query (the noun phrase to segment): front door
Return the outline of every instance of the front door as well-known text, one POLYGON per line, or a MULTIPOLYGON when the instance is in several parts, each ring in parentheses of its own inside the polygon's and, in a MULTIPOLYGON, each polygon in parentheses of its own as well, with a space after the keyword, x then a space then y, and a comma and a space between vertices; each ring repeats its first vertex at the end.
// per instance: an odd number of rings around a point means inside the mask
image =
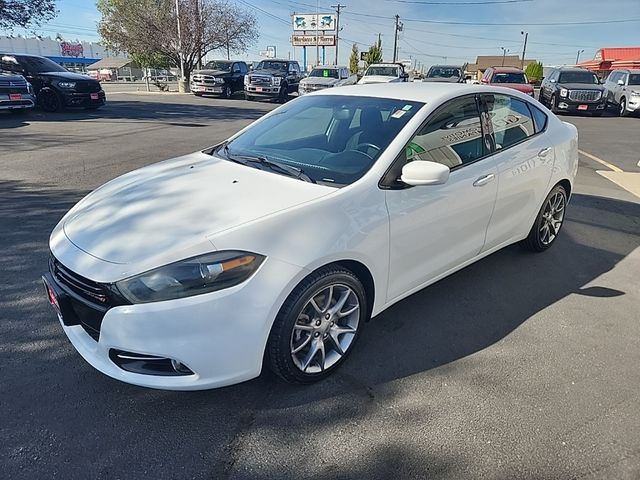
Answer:
POLYGON ((496 170, 491 154, 491 146, 483 135, 478 106, 474 95, 468 95, 450 101, 434 113, 419 130, 393 168, 399 169, 408 161, 432 161, 442 163, 452 168, 449 179, 445 184, 439 185, 392 189, 386 191, 386 200, 390 221, 390 262, 388 302, 473 258, 479 254, 484 244, 487 227, 491 218, 497 191, 496 170))

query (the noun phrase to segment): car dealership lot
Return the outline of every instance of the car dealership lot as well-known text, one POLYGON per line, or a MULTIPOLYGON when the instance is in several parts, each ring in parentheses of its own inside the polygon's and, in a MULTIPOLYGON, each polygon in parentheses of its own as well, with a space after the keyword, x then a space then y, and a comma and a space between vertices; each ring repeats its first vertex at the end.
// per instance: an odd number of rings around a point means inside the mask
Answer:
POLYGON ((0 393, 1 466, 8 478, 452 478, 637 478, 640 474, 640 370, 640 326, 638 322, 640 253, 640 199, 596 172, 611 171, 602 161, 626 173, 640 175, 639 118, 562 117, 579 126, 581 167, 566 224, 556 246, 543 255, 530 255, 512 246, 400 302, 369 323, 349 361, 327 381, 306 387, 289 387, 268 374, 256 380, 224 389, 193 393, 152 391, 115 382, 87 365, 69 344, 46 301, 39 277, 46 268, 48 234, 66 210, 90 190, 125 171, 215 144, 276 105, 268 103, 156 94, 112 94, 103 110, 0 117, 0 222, 3 226, 0 293, 0 356, 3 372, 0 393))

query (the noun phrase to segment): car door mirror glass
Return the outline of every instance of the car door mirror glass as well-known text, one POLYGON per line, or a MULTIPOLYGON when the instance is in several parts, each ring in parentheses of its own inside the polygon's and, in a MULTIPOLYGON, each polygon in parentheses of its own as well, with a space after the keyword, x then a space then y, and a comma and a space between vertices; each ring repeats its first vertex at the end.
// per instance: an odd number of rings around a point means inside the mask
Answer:
POLYGON ((412 186, 427 185, 437 185, 446 183, 449 177, 450 172, 450 168, 443 164, 435 162, 418 160, 419 161, 412 161, 404 165, 402 169, 401 180, 405 183, 412 186))

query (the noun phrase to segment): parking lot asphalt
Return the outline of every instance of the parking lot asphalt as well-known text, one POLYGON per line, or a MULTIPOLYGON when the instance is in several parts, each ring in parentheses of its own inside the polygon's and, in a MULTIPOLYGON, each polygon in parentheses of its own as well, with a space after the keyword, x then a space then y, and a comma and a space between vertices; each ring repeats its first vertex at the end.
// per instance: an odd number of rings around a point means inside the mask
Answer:
MULTIPOLYGON (((304 387, 287 386, 268 373, 245 384, 203 392, 165 392, 125 385, 96 372, 72 349, 44 295, 39 275, 46 270, 48 233, 73 204, 95 187, 131 169, 213 145, 275 106, 271 104, 176 95, 114 94, 102 110, 0 117, 0 223, 2 227, 0 265, 0 478, 128 479, 133 478, 283 479, 420 478, 640 479, 640 282, 640 199, 599 173, 607 166, 582 154, 579 175, 564 229, 554 248, 541 255, 527 254, 515 246, 509 247, 400 302, 369 322, 348 362, 326 382, 304 387)), ((579 126, 581 150, 627 172, 637 172, 640 119, 562 117, 579 126)))

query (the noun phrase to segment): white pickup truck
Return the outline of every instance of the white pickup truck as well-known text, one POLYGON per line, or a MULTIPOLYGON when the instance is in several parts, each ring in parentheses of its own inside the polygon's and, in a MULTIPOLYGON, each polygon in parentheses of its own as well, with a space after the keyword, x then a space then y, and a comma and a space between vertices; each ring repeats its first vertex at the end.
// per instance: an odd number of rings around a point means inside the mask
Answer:
POLYGON ((408 82, 409 75, 406 73, 402 64, 392 63, 381 63, 379 64, 373 64, 368 67, 363 77, 359 80, 358 84, 384 83, 408 82))

